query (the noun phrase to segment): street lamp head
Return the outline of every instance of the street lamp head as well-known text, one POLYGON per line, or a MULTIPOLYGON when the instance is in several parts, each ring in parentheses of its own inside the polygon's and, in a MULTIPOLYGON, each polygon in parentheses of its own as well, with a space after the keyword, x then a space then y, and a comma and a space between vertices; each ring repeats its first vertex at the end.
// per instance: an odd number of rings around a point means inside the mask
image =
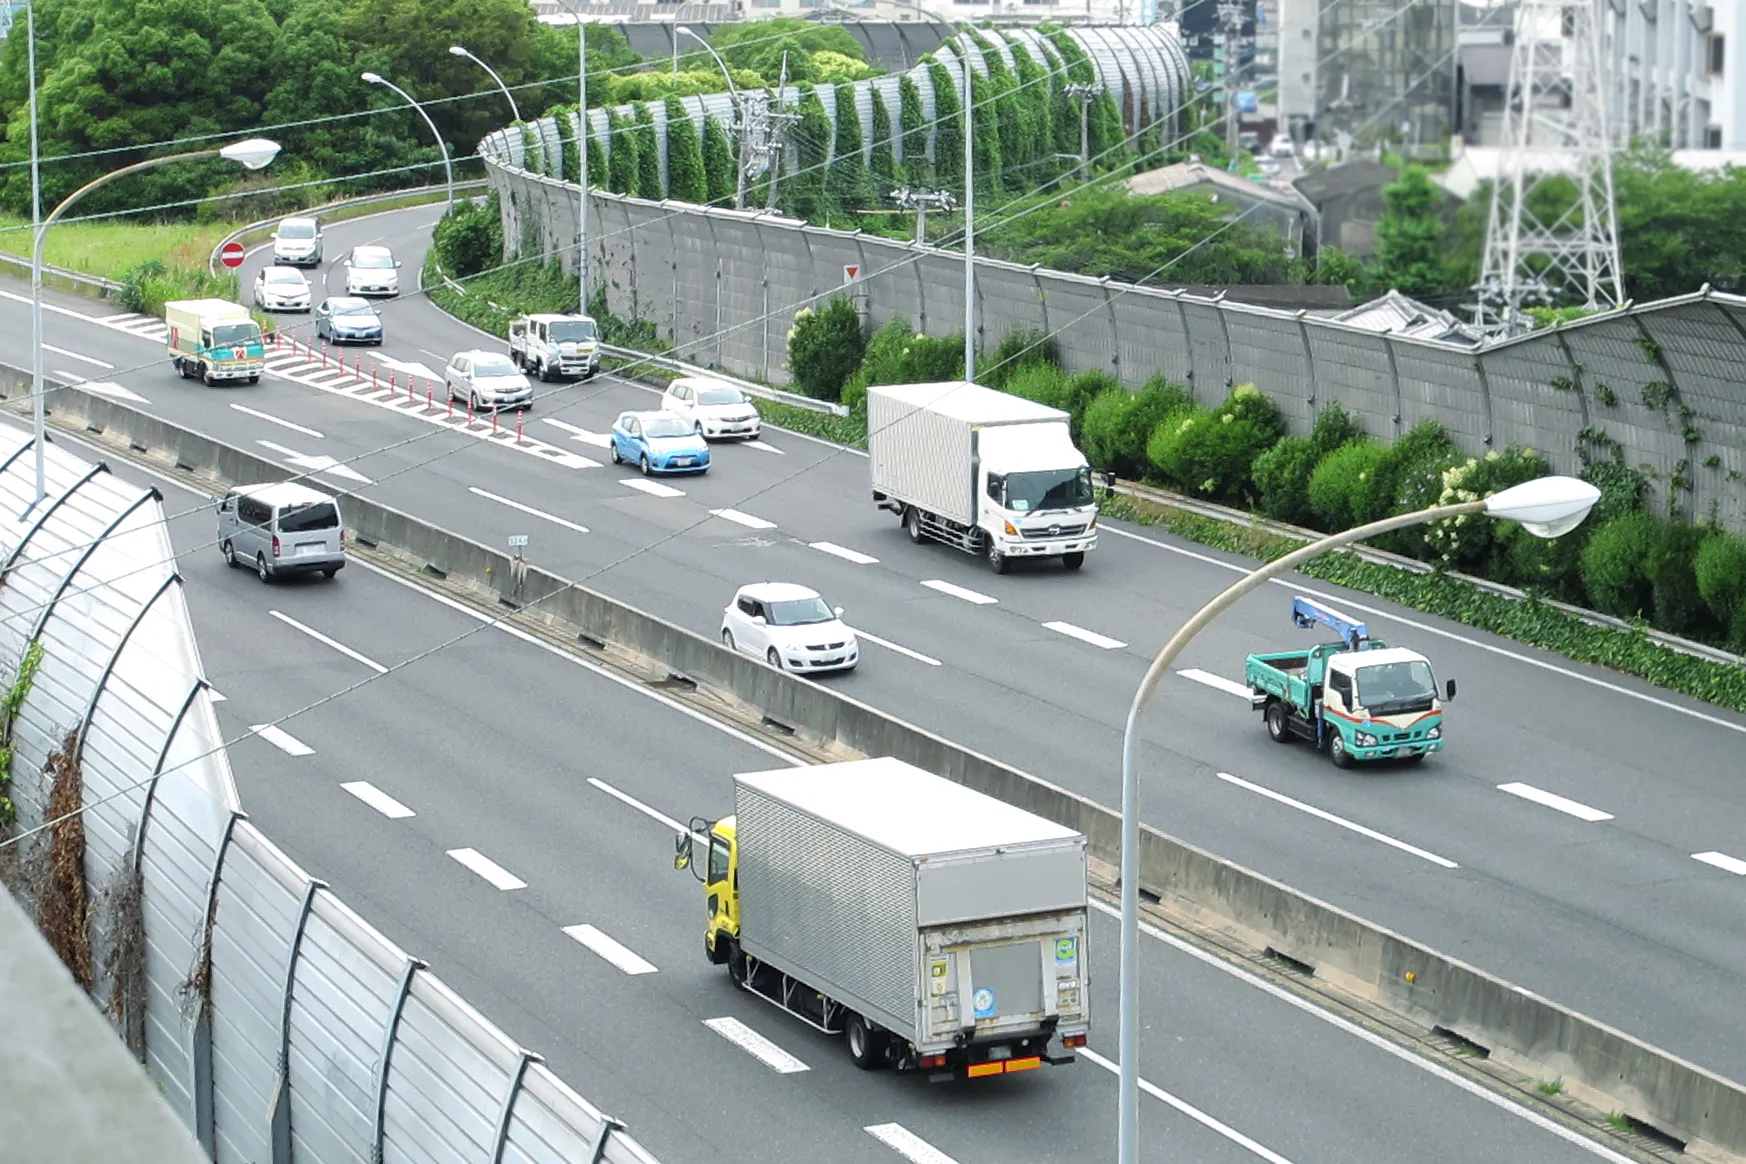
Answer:
POLYGON ((1531 535, 1547 539, 1559 537, 1572 531, 1582 522, 1601 497, 1601 490, 1587 482, 1573 477, 1549 476, 1530 481, 1502 491, 1486 499, 1485 512, 1490 516, 1517 521, 1531 535))
POLYGON ((368 71, 361 74, 361 79, 367 83, 376 84, 386 84, 385 80, 377 73, 368 71))
POLYGON ((467 57, 472 55, 467 49, 459 45, 453 45, 448 50, 451 55, 459 57, 467 57))
POLYGON ((219 150, 221 157, 239 164, 252 171, 263 169, 273 161, 281 149, 280 144, 270 140, 256 138, 230 144, 219 150))
POLYGON ((682 35, 691 36, 695 35, 689 27, 685 26, 678 26, 675 30, 675 35, 678 36, 682 35))

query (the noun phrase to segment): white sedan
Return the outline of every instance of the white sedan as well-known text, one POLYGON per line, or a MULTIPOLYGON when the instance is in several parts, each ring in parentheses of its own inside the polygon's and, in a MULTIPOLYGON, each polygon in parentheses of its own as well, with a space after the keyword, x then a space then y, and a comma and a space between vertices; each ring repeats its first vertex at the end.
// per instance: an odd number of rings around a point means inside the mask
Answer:
POLYGON ((255 305, 263 311, 308 311, 311 307, 311 287, 304 275, 292 267, 270 264, 260 272, 255 280, 253 293, 255 305))
POLYGON ((661 408, 680 417, 706 438, 740 437, 757 438, 761 430, 761 421, 757 409, 740 389, 720 380, 704 377, 682 377, 672 381, 662 396, 661 408))
POLYGON ((853 631, 840 621, 842 607, 829 608, 816 590, 790 583, 766 582, 743 586, 724 610, 720 635, 723 646, 763 659, 777 669, 798 673, 850 670, 858 664, 858 640, 853 631))
POLYGON ((353 296, 376 295, 395 296, 399 294, 399 262, 387 247, 366 245, 354 247, 344 263, 346 270, 346 293, 353 296))

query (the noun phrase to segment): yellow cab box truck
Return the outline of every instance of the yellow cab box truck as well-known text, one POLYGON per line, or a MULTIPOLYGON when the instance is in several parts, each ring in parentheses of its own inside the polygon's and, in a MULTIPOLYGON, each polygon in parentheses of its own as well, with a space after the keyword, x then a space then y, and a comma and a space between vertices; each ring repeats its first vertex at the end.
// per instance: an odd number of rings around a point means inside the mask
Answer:
POLYGON ((172 365, 183 378, 196 378, 207 384, 244 381, 250 384, 258 383, 263 369, 265 351, 263 333, 247 308, 221 299, 184 300, 165 303, 165 320, 168 328, 167 343, 172 365))
POLYGON ((706 957, 727 967, 731 980, 826 1034, 841 1034, 857 1067, 926 1071, 930 1080, 977 1079, 1072 1062, 1089 1035, 1085 835, 890 757, 735 775, 735 814, 713 821, 697 818, 676 839, 676 867, 693 869, 707 893, 706 957), (693 844, 708 848, 694 863, 693 844))

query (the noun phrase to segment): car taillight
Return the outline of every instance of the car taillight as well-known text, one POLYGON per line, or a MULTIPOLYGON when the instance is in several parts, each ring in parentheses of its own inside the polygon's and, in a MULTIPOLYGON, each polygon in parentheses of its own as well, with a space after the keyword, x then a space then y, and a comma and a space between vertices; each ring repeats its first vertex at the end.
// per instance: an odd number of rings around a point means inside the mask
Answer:
POLYGON ((339 532, 339 545, 342 551, 345 549, 346 543, 346 535, 345 531, 342 527, 339 532))
POLYGON ((281 556, 281 544, 278 535, 272 536, 272 553, 274 558, 277 559, 281 556))

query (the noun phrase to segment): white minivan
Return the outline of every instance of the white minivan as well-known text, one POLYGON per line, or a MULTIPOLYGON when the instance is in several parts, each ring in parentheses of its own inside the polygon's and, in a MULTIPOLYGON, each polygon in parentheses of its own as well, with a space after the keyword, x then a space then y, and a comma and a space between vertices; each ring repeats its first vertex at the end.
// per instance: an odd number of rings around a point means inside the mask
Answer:
POLYGON ((319 572, 331 579, 345 564, 345 532, 336 498, 294 481, 243 486, 231 489, 220 503, 218 514, 218 543, 228 566, 251 565, 264 583, 291 574, 319 572))

